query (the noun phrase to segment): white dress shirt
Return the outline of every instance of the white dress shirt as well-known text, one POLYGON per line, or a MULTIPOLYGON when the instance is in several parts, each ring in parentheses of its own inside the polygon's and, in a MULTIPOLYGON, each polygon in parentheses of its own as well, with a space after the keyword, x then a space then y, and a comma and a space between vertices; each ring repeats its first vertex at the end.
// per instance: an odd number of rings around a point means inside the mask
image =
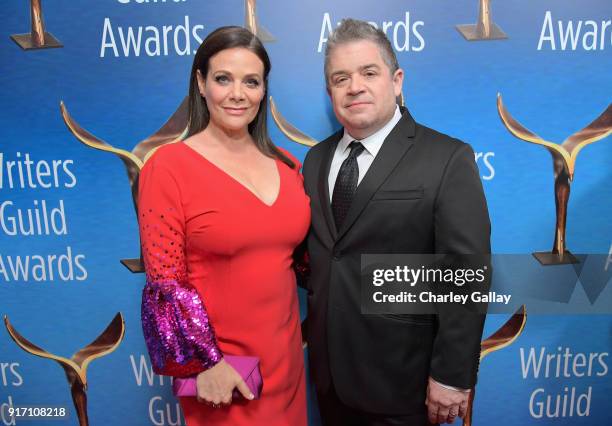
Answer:
POLYGON ((348 156, 350 152, 349 144, 355 140, 361 143, 365 149, 357 158, 358 167, 359 169, 358 184, 361 182, 382 146, 384 141, 389 134, 401 118, 400 108, 396 106, 396 109, 392 118, 383 127, 373 134, 361 140, 356 139, 349 134, 344 128, 344 135, 338 143, 333 157, 328 178, 328 182, 330 201, 332 200, 334 187, 340 168, 343 162, 348 156))

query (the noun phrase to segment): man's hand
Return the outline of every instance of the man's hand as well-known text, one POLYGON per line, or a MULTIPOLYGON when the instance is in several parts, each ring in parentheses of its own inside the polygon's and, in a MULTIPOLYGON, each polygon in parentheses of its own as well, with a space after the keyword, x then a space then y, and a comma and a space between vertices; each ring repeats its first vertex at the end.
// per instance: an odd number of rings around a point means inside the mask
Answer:
POLYGON ((211 368, 202 372, 197 375, 197 401, 206 403, 216 408, 221 404, 228 405, 232 403, 232 394, 235 387, 247 400, 252 400, 254 396, 237 371, 229 364, 224 360, 222 360, 211 368))
POLYGON ((434 423, 453 423, 456 417, 464 417, 466 413, 470 394, 470 391, 453 390, 444 387, 430 377, 427 390, 426 404, 428 408, 428 412, 429 422, 434 423))

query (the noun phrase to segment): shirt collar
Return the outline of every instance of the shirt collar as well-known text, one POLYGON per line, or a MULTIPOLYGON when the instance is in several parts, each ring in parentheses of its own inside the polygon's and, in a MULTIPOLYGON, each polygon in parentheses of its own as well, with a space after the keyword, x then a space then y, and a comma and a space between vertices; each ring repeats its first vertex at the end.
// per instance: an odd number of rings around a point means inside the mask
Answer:
POLYGON ((402 115, 398 105, 396 108, 393 116, 383 127, 373 134, 361 140, 356 139, 351 136, 345 128, 344 133, 338 144, 339 152, 344 153, 348 148, 350 143, 354 140, 358 140, 364 147, 366 151, 374 157, 376 156, 386 138, 400 120, 402 115))

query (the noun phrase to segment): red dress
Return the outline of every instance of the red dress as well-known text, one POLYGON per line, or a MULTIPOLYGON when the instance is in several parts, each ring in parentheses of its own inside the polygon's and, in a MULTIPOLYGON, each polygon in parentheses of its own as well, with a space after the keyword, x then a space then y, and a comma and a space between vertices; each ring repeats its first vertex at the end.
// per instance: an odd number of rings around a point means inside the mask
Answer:
MULTIPOLYGON (((260 400, 251 401, 236 400, 228 407, 216 408, 197 402, 196 397, 180 397, 180 403, 188 426, 205 425, 233 425, 299 426, 307 424, 304 362, 295 276, 292 266, 294 248, 304 239, 310 223, 309 199, 304 192, 299 162, 294 170, 279 160, 275 160, 280 179, 280 190, 273 204, 267 205, 248 189, 186 144, 180 142, 161 147, 145 164, 139 178, 139 220, 148 287, 143 296, 143 327, 152 361, 158 373, 178 376, 192 374, 215 364, 210 358, 222 354, 259 356, 264 385, 260 400), (197 330, 185 333, 182 343, 165 328, 169 324, 160 308, 165 292, 178 286, 198 293, 204 306, 204 315, 196 319, 176 321, 192 321, 183 328, 198 326, 197 330), (181 355, 167 356, 173 350, 181 355)), ((187 314, 192 307, 171 308, 187 314)), ((180 303, 189 298, 177 296, 180 303)))

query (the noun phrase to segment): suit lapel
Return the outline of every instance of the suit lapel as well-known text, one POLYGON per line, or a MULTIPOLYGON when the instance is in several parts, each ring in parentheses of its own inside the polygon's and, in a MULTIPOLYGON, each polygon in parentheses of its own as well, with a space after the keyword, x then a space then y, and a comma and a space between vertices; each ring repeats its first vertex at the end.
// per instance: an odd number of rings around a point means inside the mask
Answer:
POLYGON ((330 196, 328 182, 328 178, 332 161, 337 145, 338 141, 342 138, 343 130, 341 130, 330 137, 327 141, 323 142, 326 145, 322 155, 321 166, 319 170, 318 189, 320 205, 322 210, 333 240, 336 239, 337 232, 331 208, 330 196))
POLYGON ((336 242, 341 239, 359 216, 371 198, 405 154, 412 146, 414 142, 413 138, 415 133, 415 123, 407 110, 402 108, 402 117, 398 123, 388 135, 376 157, 358 187, 355 196, 345 219, 336 238, 336 242))

